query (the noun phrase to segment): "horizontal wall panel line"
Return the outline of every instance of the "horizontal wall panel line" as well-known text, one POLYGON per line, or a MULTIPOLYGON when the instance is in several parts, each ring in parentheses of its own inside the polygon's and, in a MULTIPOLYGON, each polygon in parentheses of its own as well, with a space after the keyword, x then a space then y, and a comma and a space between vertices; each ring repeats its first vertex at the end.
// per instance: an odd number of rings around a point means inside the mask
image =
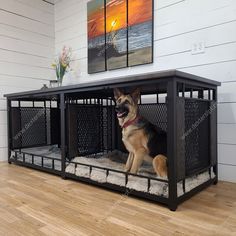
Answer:
POLYGON ((52 26, 52 24, 48 24, 44 22, 40 21, 36 19, 31 18, 17 13, 10 11, 0 8, 0 10, 8 13, 11 14, 19 16, 23 18, 37 22, 39 22, 45 25, 52 26))
POLYGON ((221 145, 225 145, 236 146, 236 142, 235 144, 233 143, 224 143, 218 142, 218 146, 220 144, 221 145))
MULTIPOLYGON (((222 63, 231 62, 235 62, 236 60, 236 59, 231 59, 233 60, 228 60, 215 62, 209 63, 205 63, 197 65, 191 66, 182 67, 176 68, 178 70, 191 68, 205 66, 209 65, 213 65, 222 63)), ((230 80, 229 82, 231 82, 230 80)))
POLYGON ((228 81, 220 82, 223 84, 235 83, 236 81, 236 80, 230 80, 232 81, 228 81))
POLYGON ((3 25, 13 28, 27 32, 34 34, 37 36, 38 35, 54 40, 55 40, 55 37, 51 36, 47 34, 43 34, 42 32, 37 32, 33 31, 23 28, 21 28, 21 27, 8 24, 0 22, 0 25, 3 25))
POLYGON ((27 40, 15 37, 5 35, 1 34, 0 35, 1 37, 8 38, 23 42, 34 44, 37 46, 38 45, 42 47, 50 49, 54 49, 54 47, 50 47, 44 44, 38 43, 32 40, 27 40))
POLYGON ((32 79, 45 81, 49 81, 49 79, 42 78, 38 77, 34 77, 22 76, 17 76, 9 74, 6 74, 0 73, 0 75, 7 76, 17 77, 22 78, 32 79))
POLYGON ((0 62, 5 62, 6 63, 18 65, 22 65, 34 68, 38 68, 43 69, 53 70, 53 71, 55 70, 51 67, 47 67, 39 66, 31 65, 23 63, 12 62, 10 61, 0 60, 0 62))
POLYGON ((219 122, 216 124, 225 125, 236 125, 236 123, 234 123, 228 122, 230 123, 224 122, 219 122))
POLYGON ((28 55, 29 56, 33 56, 45 59, 52 59, 52 57, 48 57, 35 54, 28 53, 20 51, 12 50, 7 49, 3 48, 0 47, 1 50, 3 50, 16 53, 21 54, 28 55))
MULTIPOLYGON (((170 4, 167 5, 163 7, 157 8, 157 10, 161 10, 172 6, 176 5, 185 1, 186 0, 180 0, 180 1, 170 4)), ((157 4, 158 4, 158 3, 157 2, 157 4)))
POLYGON ((174 37, 183 35, 191 33, 196 32, 207 29, 220 26, 231 23, 236 22, 236 20, 230 20, 232 21, 228 21, 217 24, 212 25, 204 27, 199 28, 197 29, 186 31, 182 33, 176 34, 169 36, 160 38, 154 41, 159 41, 167 39, 174 37))
MULTIPOLYGON (((177 70, 186 69, 198 67, 210 65, 214 65, 228 62, 235 62, 236 60, 236 59, 231 59, 233 60, 228 60, 215 62, 209 63, 204 63, 192 66, 180 67, 176 67, 175 69, 177 70)), ((81 61, 85 59, 87 59, 87 57, 84 57, 82 60, 82 58, 74 60, 77 61, 81 61)), ((159 58, 161 57, 157 57, 155 58, 159 58)), ((180 53, 175 54, 177 55, 180 53)), ((231 82, 230 80, 229 83, 231 82)), ((163 55, 162 57, 164 57, 163 55)))
POLYGON ((236 167, 236 165, 223 163, 218 163, 218 165, 230 166, 235 167, 236 167))
POLYGON ((13 80, 18 78, 19 80, 19 78, 22 79, 29 79, 33 81, 42 81, 42 83, 49 80, 49 79, 42 78, 44 79, 42 79, 29 77, 23 76, 9 75, 1 73, 0 74, 0 75, 8 77, 12 77, 13 80))
POLYGON ((42 1, 51 5, 55 5, 55 4, 46 0, 42 0, 42 1))
POLYGON ((236 100, 235 102, 218 102, 218 104, 236 104, 236 100))
MULTIPOLYGON (((45 5, 38 6, 37 4, 37 6, 24 1, 25 0, 16 0, 19 2, 23 5, 30 7, 33 7, 39 11, 41 11, 41 12, 46 14, 53 15, 54 8, 52 3, 51 7, 50 5, 49 7, 48 4, 46 6, 45 2, 46 4, 46 2, 42 0, 41 0, 40 1, 40 4, 45 4, 45 5), (41 2, 42 1, 42 3, 41 2)), ((32 0, 30 1, 34 2, 32 0)))
POLYGON ((232 44, 236 43, 235 39, 234 41, 227 42, 223 43, 220 43, 208 46, 204 47, 207 48, 205 49, 219 46, 229 45, 227 44, 232 44))

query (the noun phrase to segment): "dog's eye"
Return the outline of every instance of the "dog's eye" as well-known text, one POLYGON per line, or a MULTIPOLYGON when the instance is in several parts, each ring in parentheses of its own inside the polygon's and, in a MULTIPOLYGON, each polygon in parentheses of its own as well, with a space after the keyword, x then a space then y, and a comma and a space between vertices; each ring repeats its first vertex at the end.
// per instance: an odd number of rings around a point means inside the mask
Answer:
POLYGON ((124 104, 126 105, 130 104, 128 100, 125 100, 124 104))

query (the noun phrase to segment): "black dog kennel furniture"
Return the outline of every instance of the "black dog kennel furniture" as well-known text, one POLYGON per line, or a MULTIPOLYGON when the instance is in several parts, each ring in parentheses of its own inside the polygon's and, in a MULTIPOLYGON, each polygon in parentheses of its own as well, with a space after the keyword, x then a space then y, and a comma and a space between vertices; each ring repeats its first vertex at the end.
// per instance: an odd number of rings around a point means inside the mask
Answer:
MULTIPOLYGON (((218 179, 217 162, 217 87, 221 83, 173 70, 162 72, 131 76, 71 86, 25 92, 5 95, 7 99, 8 121, 8 142, 9 146, 8 157, 9 162, 59 175, 63 177, 82 181, 125 193, 129 195, 133 195, 166 204, 174 211, 180 203, 211 184, 216 184, 218 179), (138 173, 137 175, 124 172, 122 168, 115 168, 98 163, 101 159, 105 163, 109 155, 115 150, 126 153, 121 138, 121 130, 118 124, 115 111, 115 103, 113 97, 113 88, 120 88, 129 93, 138 86, 142 92, 139 106, 140 114, 154 124, 167 132, 168 179, 162 179, 155 176, 138 173), (154 192, 161 187, 164 193, 154 192), (116 182, 119 176, 121 183, 116 182)), ((112 162, 113 166, 117 165, 112 162)))

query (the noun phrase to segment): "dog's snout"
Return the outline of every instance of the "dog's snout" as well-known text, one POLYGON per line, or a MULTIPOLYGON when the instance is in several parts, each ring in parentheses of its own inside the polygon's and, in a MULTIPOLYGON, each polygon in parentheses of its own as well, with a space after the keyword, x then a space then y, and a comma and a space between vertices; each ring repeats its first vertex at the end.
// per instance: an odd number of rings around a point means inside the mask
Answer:
POLYGON ((115 108, 115 111, 118 112, 122 109, 121 108, 118 104, 115 108))

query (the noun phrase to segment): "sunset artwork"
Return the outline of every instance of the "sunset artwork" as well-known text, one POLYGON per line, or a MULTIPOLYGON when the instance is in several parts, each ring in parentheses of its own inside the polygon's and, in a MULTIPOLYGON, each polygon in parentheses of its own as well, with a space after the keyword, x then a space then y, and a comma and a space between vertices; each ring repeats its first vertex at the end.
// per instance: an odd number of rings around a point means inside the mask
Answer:
POLYGON ((128 13, 129 11, 128 18, 128 66, 132 66, 151 63, 153 62, 153 0, 128 0, 128 13))
POLYGON ((143 64, 152 63, 153 61, 153 0, 94 0, 89 2, 88 3, 88 73, 92 73, 116 69, 143 64))
POLYGON ((106 47, 107 51, 106 55, 107 63, 107 69, 110 70, 122 68, 127 67, 127 9, 126 0, 107 0, 106 3, 106 47))
POLYGON ((90 74, 98 72, 101 72, 106 70, 105 46, 105 41, 106 43, 105 36, 105 13, 104 0, 93 0, 95 1, 88 2, 87 9, 88 7, 88 73, 90 74))

